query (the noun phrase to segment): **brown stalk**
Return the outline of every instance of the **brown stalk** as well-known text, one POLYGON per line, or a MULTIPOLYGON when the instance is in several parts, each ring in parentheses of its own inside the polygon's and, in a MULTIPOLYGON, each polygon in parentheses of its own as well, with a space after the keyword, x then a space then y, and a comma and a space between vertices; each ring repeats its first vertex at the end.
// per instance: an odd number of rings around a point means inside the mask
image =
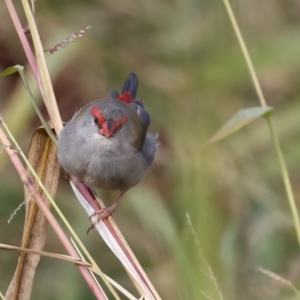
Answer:
MULTIPOLYGON (((152 283, 147 276, 142 267, 129 246, 126 241, 124 237, 111 216, 102 220, 102 221, 109 230, 112 235, 119 245, 122 250, 125 254, 139 276, 151 292, 155 299, 161 299, 159 295, 155 289, 152 283)), ((96 211, 105 207, 103 202, 98 196, 95 190, 91 189, 86 186, 75 177, 71 175, 70 178, 72 181, 80 191, 86 200, 93 208, 96 211)), ((140 292, 141 296, 143 293, 137 283, 131 276, 126 269, 125 269, 136 288, 140 292)))
MULTIPOLYGON (((34 133, 29 148, 28 160, 34 169, 44 185, 52 197, 55 196, 59 178, 60 168, 56 156, 57 149, 49 137, 44 128, 39 128, 34 133)), ((31 200, 31 194, 26 186, 24 188, 26 203, 26 216, 21 247, 37 250, 42 250, 44 246, 46 238, 46 234, 48 223, 46 218, 34 199, 31 200)), ((6 294, 6 299, 21 299, 25 300, 30 299, 35 272, 40 259, 40 255, 27 254, 22 252, 19 257, 17 267, 13 278, 6 294)), ((43 195, 42 197, 48 207, 50 207, 50 201, 41 193, 41 189, 36 181, 32 178, 31 178, 38 193, 43 195)))
MULTIPOLYGON (((32 180, 26 171, 19 158, 18 155, 21 150, 19 149, 15 149, 11 144, 1 127, 0 129, 0 140, 11 160, 20 177, 21 180, 37 203, 43 214, 44 214, 60 240, 67 251, 75 259, 79 259, 78 255, 57 221, 51 212, 41 196, 34 185, 32 180)), ((97 299, 106 300, 107 298, 101 289, 95 281, 87 268, 81 265, 77 265, 78 269, 86 280, 91 290, 95 295, 97 299)), ((0 118, 0 124, 4 121, 0 118)))

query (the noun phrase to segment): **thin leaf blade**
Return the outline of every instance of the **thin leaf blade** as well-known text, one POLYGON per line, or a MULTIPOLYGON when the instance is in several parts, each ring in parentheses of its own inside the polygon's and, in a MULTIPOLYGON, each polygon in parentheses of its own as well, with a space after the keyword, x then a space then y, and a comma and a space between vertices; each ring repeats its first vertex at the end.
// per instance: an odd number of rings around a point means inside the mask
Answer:
POLYGON ((7 68, 7 69, 0 73, 0 77, 4 77, 8 76, 17 72, 23 71, 24 69, 24 67, 20 65, 15 65, 15 66, 7 68))
POLYGON ((203 145, 206 146, 219 141, 223 139, 249 124, 255 120, 268 114, 272 112, 273 108, 269 106, 258 106, 260 107, 255 107, 243 109, 240 110, 232 117, 203 145))

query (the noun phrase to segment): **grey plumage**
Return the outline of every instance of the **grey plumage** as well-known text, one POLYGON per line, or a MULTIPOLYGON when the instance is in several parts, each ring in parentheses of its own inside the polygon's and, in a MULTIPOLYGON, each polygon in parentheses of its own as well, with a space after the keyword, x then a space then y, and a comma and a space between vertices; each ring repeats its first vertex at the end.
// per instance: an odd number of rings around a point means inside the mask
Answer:
MULTIPOLYGON (((58 141, 58 160, 65 171, 75 176, 89 186, 94 186, 104 189, 125 191, 139 183, 143 178, 154 160, 156 149, 158 145, 158 135, 153 135, 147 132, 150 121, 148 113, 144 110, 142 102, 135 101, 131 105, 116 99, 119 95, 114 89, 110 97, 100 100, 93 101, 77 111, 61 132, 58 141), (101 128, 92 112, 95 108, 99 110, 105 119, 114 122, 122 118, 126 117, 126 122, 117 129, 112 136, 107 137, 100 133, 101 128)), ((133 77, 131 72, 123 88, 123 92, 129 90, 135 97, 138 84, 137 79, 133 77)))
POLYGON ((59 136, 58 145, 58 160, 66 172, 74 175, 89 186, 95 186, 103 189, 120 190, 127 190, 141 181, 152 163, 154 158, 157 144, 157 135, 147 134, 140 149, 136 149, 137 143, 136 135, 134 131, 133 125, 138 115, 128 104, 112 99, 102 99, 89 104, 78 111, 66 125, 59 136), (111 120, 116 120, 125 115, 129 117, 130 122, 126 122, 118 132, 114 136, 107 138, 99 133, 99 127, 95 124, 91 109, 96 106, 100 108, 105 116, 110 116, 111 120))

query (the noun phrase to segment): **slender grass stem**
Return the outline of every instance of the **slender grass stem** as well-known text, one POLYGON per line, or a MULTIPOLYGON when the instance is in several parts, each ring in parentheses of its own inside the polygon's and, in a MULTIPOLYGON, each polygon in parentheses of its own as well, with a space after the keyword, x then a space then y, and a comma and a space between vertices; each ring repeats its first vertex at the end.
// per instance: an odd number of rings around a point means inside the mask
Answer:
POLYGON ((272 123, 269 114, 266 118, 269 128, 271 135, 275 148, 277 154, 281 169, 282 175, 283 180, 287 196, 291 210, 293 218, 293 220, 296 231, 299 244, 300 246, 300 225, 299 216, 295 202, 291 184, 286 165, 277 136, 274 130, 273 124, 272 123))
POLYGON ((258 96, 260 102, 262 106, 267 106, 265 99, 258 80, 257 75, 256 73, 251 59, 247 48, 242 35, 231 7, 229 1, 227 0, 223 0, 225 6, 234 30, 236 34, 239 43, 245 59, 252 79, 254 86, 258 96))
MULTIPOLYGON (((291 185, 286 165, 280 146, 278 139, 273 127, 270 115, 266 115, 266 117, 271 135, 278 158, 281 169, 284 184, 290 207, 293 218, 295 228, 299 245, 300 247, 300 226, 299 217, 291 185)), ((235 32, 242 51, 254 84, 259 100, 262 106, 267 106, 266 102, 261 89, 254 67, 245 43, 234 15, 232 9, 228 0, 223 0, 235 32)))
POLYGON ((44 99, 44 102, 47 108, 49 115, 58 136, 63 126, 61 117, 59 112, 52 85, 49 73, 44 54, 44 52, 38 31, 31 9, 27 0, 21 0, 26 16, 30 29, 35 50, 36 54, 36 59, 39 71, 39 75, 38 79, 40 84, 40 89, 44 99))

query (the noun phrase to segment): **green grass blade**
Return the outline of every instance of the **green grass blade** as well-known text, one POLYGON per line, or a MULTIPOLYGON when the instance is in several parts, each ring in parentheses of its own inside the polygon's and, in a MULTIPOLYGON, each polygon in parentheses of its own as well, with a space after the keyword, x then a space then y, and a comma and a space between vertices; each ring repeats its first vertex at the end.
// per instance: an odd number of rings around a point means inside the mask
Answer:
POLYGON ((21 78, 27 92, 28 93, 31 100, 38 116, 46 131, 53 142, 57 147, 57 139, 55 135, 44 118, 41 112, 35 102, 34 97, 27 82, 24 71, 24 67, 20 65, 16 65, 8 68, 1 73, 0 72, 0 77, 4 77, 8 76, 17 72, 19 72, 21 78))
POLYGON ((222 126, 204 145, 205 146, 206 146, 219 141, 223 139, 237 131, 252 122, 256 119, 266 115, 272 112, 273 108, 269 106, 258 106, 260 107, 255 107, 244 109, 239 110, 234 116, 229 119, 229 121, 222 126))

